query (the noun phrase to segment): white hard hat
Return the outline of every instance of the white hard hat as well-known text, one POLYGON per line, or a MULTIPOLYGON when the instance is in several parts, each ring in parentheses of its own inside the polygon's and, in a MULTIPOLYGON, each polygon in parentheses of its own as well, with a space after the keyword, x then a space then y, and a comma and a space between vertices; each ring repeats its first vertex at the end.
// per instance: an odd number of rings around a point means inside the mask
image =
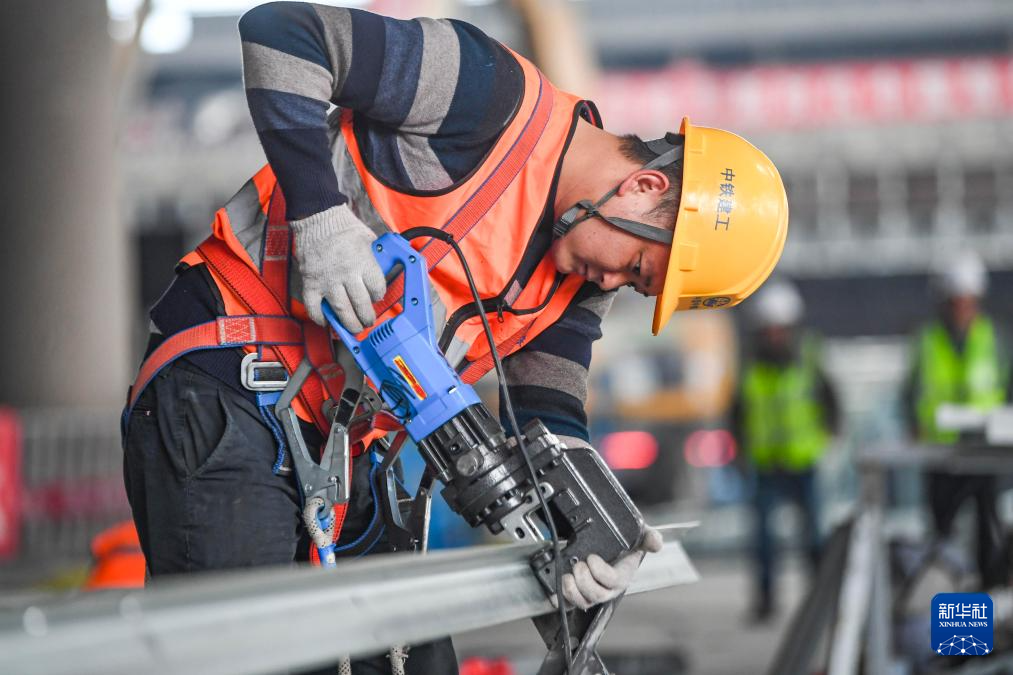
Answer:
POLYGON ((760 288, 751 304, 753 322, 759 327, 764 327, 780 325, 790 325, 796 323, 801 319, 804 309, 804 304, 800 294, 794 284, 784 279, 778 279, 767 283, 760 288))
POLYGON ((987 270, 981 258, 976 253, 965 251, 954 256, 939 268, 934 281, 937 292, 944 298, 950 298, 962 296, 971 296, 980 297, 984 295, 988 285, 987 270))

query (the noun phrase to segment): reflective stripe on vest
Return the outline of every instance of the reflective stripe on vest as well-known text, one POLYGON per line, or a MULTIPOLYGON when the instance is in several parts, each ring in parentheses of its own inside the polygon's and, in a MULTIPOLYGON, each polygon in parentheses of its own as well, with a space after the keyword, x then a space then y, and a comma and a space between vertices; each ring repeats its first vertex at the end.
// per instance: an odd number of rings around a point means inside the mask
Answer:
POLYGON ((980 316, 973 321, 967 334, 962 352, 958 353, 946 328, 939 321, 924 329, 918 339, 918 360, 920 380, 917 384, 917 411, 920 439, 927 442, 952 443, 957 440, 957 433, 937 429, 935 423, 936 409, 943 403, 962 404, 985 410, 998 406, 1006 400, 1003 388, 1005 376, 997 353, 994 328, 990 320, 980 316))
POLYGON ((805 338, 798 362, 783 367, 765 362, 757 362, 749 366, 743 378, 742 391, 744 410, 744 441, 746 449, 755 465, 762 470, 777 468, 799 471, 812 467, 824 453, 828 440, 825 412, 817 399, 816 391, 818 359, 818 348, 813 338, 805 338))

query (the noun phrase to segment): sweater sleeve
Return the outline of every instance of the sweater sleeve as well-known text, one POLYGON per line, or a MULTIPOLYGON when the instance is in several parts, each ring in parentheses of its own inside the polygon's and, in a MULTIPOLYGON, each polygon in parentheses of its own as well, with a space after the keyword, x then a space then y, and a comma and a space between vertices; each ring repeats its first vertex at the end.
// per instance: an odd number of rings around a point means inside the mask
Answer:
POLYGON ((352 110, 396 140, 395 162, 401 173, 421 184, 441 184, 473 169, 506 124, 524 90, 518 64, 503 47, 471 25, 459 21, 427 19, 397 20, 360 10, 297 2, 271 2, 248 11, 240 20, 245 88, 251 115, 268 160, 285 192, 289 220, 307 217, 348 200, 340 191, 330 155, 327 116, 331 104, 352 110))
MULTIPOLYGON (((542 332, 522 349, 506 358, 503 363, 518 424, 522 427, 532 419, 538 418, 554 433, 571 443, 574 438, 585 443, 589 441, 588 425, 585 409, 588 391, 588 376, 593 342, 601 337, 601 323, 615 297, 615 292, 603 292, 594 285, 589 283, 584 285, 557 322, 542 332)), ((505 410, 501 400, 500 415, 506 427, 505 410)))

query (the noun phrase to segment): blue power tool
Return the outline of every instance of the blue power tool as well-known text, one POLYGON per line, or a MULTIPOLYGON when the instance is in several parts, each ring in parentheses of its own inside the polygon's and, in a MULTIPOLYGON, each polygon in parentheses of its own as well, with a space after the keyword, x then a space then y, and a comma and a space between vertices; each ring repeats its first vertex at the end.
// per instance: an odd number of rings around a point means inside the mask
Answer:
POLYGON ((548 547, 531 561, 538 577, 551 593, 558 563, 561 573, 570 572, 574 563, 594 553, 611 562, 640 544, 644 522, 639 512, 593 448, 566 448, 538 419, 528 423, 521 432, 531 465, 530 469, 516 438, 508 437, 469 384, 463 382, 439 349, 430 307, 430 291, 425 260, 402 236, 390 232, 374 241, 373 250, 379 265, 387 276, 399 265, 403 271, 404 290, 401 313, 373 327, 361 342, 342 326, 326 301, 323 306, 324 315, 393 415, 400 420, 422 454, 432 475, 445 485, 442 494, 453 510, 463 516, 473 527, 486 526, 494 535, 504 531, 521 541, 546 539, 540 521, 550 517, 566 544, 558 559, 548 547), (540 491, 550 512, 544 515, 536 489, 540 491))
POLYGON ((409 435, 418 443, 466 409, 481 402, 473 388, 463 383, 440 352, 431 316, 430 291, 424 259, 399 235, 389 233, 376 240, 373 245, 374 254, 382 270, 388 275, 398 264, 402 267, 404 284, 403 311, 396 316, 374 327, 362 342, 341 325, 327 301, 323 303, 323 314, 364 373, 374 385, 391 412, 400 419, 409 435))
MULTIPOLYGON (((370 450, 379 463, 369 475, 377 510, 365 533, 339 550, 345 556, 366 554, 385 534, 390 550, 425 550, 430 498, 436 479, 444 485, 442 494, 449 506, 473 527, 485 526, 494 534, 506 533, 519 541, 546 541, 545 527, 566 544, 561 547, 545 545, 531 558, 531 566, 549 596, 557 593, 560 577, 593 553, 611 562, 639 547, 644 532, 644 519, 601 459, 591 447, 568 448, 537 419, 520 430, 520 438, 508 436, 474 391, 449 364, 438 345, 430 307, 430 290, 425 259, 401 236, 390 232, 373 242, 373 253, 388 279, 400 265, 404 290, 399 314, 373 327, 362 341, 343 327, 325 300, 322 311, 346 349, 337 348, 336 359, 346 377, 340 400, 327 402, 323 411, 332 426, 318 461, 304 441, 292 403, 313 370, 306 358, 284 384, 275 404, 303 502, 303 520, 325 567, 336 566, 334 505, 349 501, 350 436, 363 419, 376 426, 381 415, 392 415, 415 442, 427 465, 414 499, 402 495, 395 464, 404 436, 375 440, 370 450), (367 376, 377 393, 365 384, 367 376)), ((535 618, 535 624, 549 650, 539 675, 598 675, 608 672, 597 653, 596 646, 620 599, 616 598, 587 612, 573 612, 573 634, 564 604, 555 613, 535 618)), ((430 228, 416 228, 413 233, 442 239, 450 235, 430 228)), ((454 241, 443 239, 455 249, 467 273, 467 262, 454 241)))

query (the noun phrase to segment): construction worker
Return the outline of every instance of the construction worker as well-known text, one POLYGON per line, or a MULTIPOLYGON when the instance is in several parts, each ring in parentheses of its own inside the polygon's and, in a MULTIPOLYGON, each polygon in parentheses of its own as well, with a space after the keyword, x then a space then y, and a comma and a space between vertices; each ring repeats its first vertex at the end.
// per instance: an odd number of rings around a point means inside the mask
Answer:
POLYGON ((820 554, 820 504, 816 467, 837 428, 838 416, 836 398, 820 366, 819 338, 800 326, 804 308, 802 298, 794 285, 786 280, 776 280, 761 289, 748 308, 755 339, 750 341, 754 351, 745 357, 739 389, 731 411, 733 432, 755 475, 755 536, 756 586, 751 618, 760 622, 769 618, 776 612, 775 569, 777 550, 771 516, 780 501, 794 502, 802 517, 804 532, 802 542, 811 571, 815 570, 820 554))
MULTIPOLYGON (((909 428, 913 437, 922 443, 951 444, 958 442, 958 432, 937 428, 936 412, 942 404, 964 405, 986 411, 1006 402, 1009 373, 1004 339, 990 319, 981 312, 980 303, 987 289, 987 270, 981 258, 970 252, 958 252, 942 265, 932 281, 932 289, 937 301, 938 317, 921 329, 913 340, 911 373, 905 392, 909 428)), ((975 499, 977 520, 977 564, 983 588, 1006 583, 1008 571, 1004 561, 996 506, 997 488, 995 476, 957 476, 943 472, 929 472, 927 476, 927 495, 936 532, 944 539, 950 536, 957 511, 967 499, 975 499)))
MULTIPOLYGON (((467 23, 449 20, 396 20, 356 10, 291 1, 255 7, 240 20, 247 99, 268 163, 216 214, 212 236, 179 263, 175 279, 150 313, 154 333, 124 415, 125 481, 153 581, 166 574, 282 563, 305 556, 298 490, 277 437, 273 411, 251 381, 251 370, 277 361, 289 374, 305 355, 315 365, 315 376, 295 402, 309 447, 318 447, 329 427, 320 407, 340 382, 329 359, 320 301, 327 300, 344 326, 356 332, 393 315, 398 284, 387 285, 369 247, 377 235, 422 226, 442 228, 459 242, 489 314, 520 425, 537 416, 570 447, 589 443, 584 406, 591 347, 617 288, 625 285, 657 298, 652 331, 659 332, 674 310, 732 306, 756 290, 777 263, 787 231, 787 199, 776 169, 762 153, 736 135, 683 122, 680 131, 651 142, 604 132, 594 104, 555 88, 532 64, 467 23)), ((490 353, 461 264, 443 241, 420 237, 412 242, 429 263, 435 323, 446 326, 439 344, 466 383, 491 369, 490 353)), ((593 555, 563 579, 567 601, 583 608, 616 596, 628 585, 642 552, 611 565, 593 555)), ((368 485, 370 452, 353 451, 351 500, 339 513, 338 549, 363 534, 374 508, 368 485)), ((448 640, 410 650, 408 673, 457 672, 448 640)), ((653 530, 643 539, 650 550, 661 546, 653 530)), ((382 657, 354 668, 384 668, 382 657)), ((369 546, 375 552, 386 549, 382 538, 369 546)))

